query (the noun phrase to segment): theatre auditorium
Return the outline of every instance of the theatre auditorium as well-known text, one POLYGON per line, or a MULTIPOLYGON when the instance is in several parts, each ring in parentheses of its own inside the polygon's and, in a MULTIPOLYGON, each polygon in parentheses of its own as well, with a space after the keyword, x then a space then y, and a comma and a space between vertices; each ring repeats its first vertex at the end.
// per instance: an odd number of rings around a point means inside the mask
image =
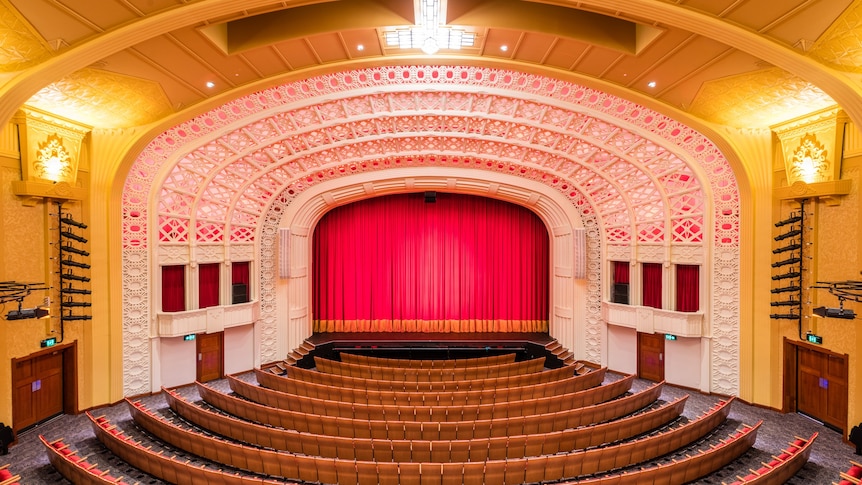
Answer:
POLYGON ((862 476, 862 330, 856 322, 862 309, 862 0, 3 0, 0 11, 0 484, 507 484, 856 484, 862 476))

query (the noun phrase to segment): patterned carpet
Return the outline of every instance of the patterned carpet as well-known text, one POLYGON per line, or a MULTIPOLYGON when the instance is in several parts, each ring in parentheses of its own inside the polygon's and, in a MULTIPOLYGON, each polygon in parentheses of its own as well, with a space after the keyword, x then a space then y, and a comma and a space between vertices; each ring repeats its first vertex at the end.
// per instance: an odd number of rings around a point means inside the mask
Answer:
MULTIPOLYGON (((848 469, 850 459, 859 461, 854 448, 844 443, 840 434, 810 419, 798 414, 783 414, 742 403, 737 400, 733 405, 728 421, 722 428, 725 432, 717 435, 714 439, 724 436, 740 424, 754 424, 761 419, 765 422, 759 431, 755 446, 728 467, 713 475, 694 482, 698 484, 720 484, 733 481, 737 475, 745 475, 749 469, 755 469, 775 455, 797 436, 807 438, 814 432, 819 432, 809 461, 801 471, 787 483, 796 485, 829 484, 839 481, 839 472, 848 469)), ((11 448, 8 455, 0 457, 0 465, 10 463, 14 473, 21 475, 23 484, 70 484, 52 468, 38 439, 40 433, 50 440, 62 438, 82 456, 88 456, 88 460, 112 471, 113 476, 120 475, 132 483, 149 484, 162 484, 163 482, 126 465, 106 450, 94 436, 85 415, 73 416, 61 416, 19 435, 19 444, 11 448)), ((685 394, 689 395, 684 417, 694 418, 719 400, 714 396, 707 396, 666 385, 661 400, 670 401, 685 394)), ((133 425, 125 402, 93 412, 97 415, 105 414, 116 425, 136 437, 148 441, 148 437, 133 425)), ((166 409, 166 405, 161 395, 141 399, 152 409, 166 409)), ((197 391, 190 387, 181 390, 188 398, 197 399, 197 391)), ((637 380, 632 391, 640 389, 651 383, 637 380)), ((210 383, 226 391, 226 384, 224 380, 210 383)), ((620 377, 609 373, 608 380, 620 377)), ((170 451, 179 455, 183 453, 170 451)))

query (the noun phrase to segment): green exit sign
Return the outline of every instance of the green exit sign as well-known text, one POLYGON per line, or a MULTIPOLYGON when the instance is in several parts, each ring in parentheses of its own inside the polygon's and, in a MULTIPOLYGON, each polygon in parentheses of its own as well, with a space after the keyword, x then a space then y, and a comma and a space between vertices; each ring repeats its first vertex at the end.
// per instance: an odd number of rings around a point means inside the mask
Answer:
POLYGON ((56 339, 55 337, 51 337, 43 340, 40 343, 41 347, 45 348, 46 347, 51 347, 55 345, 56 343, 56 339))
POLYGON ((183 336, 183 340, 186 341, 191 341, 195 340, 196 336, 195 334, 191 334, 183 336))
POLYGON ((818 344, 822 344, 823 340, 822 336, 820 336, 813 334, 809 333, 808 335, 807 333, 807 341, 811 343, 818 344))
POLYGON ((665 334, 665 339, 669 341, 673 341, 677 340, 677 336, 672 334, 665 334))

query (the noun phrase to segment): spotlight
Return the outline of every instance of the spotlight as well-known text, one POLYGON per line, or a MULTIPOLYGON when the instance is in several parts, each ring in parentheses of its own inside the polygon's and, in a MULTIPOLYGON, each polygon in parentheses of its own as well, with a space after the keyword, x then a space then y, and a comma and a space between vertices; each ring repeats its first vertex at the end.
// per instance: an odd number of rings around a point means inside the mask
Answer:
POLYGON ((817 315, 821 317, 835 318, 846 319, 855 319, 855 313, 852 309, 836 308, 832 308, 823 306, 825 307, 817 307, 812 310, 813 314, 817 315))
POLYGON ((6 318, 8 321, 15 320, 41 318, 45 317, 49 315, 49 310, 45 308, 40 308, 36 307, 38 308, 20 309, 11 311, 7 313, 6 318))

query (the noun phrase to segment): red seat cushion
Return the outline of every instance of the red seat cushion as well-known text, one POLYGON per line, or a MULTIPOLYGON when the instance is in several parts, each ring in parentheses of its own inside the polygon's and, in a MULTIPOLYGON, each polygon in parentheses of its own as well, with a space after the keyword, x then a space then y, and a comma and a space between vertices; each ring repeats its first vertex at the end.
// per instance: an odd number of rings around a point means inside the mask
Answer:
POLYGON ((0 481, 8 479, 12 477, 13 476, 9 470, 7 469, 4 469, 0 470, 0 481))
POLYGON ((854 465, 847 471, 847 474, 855 478, 862 478, 862 467, 861 467, 854 465))

